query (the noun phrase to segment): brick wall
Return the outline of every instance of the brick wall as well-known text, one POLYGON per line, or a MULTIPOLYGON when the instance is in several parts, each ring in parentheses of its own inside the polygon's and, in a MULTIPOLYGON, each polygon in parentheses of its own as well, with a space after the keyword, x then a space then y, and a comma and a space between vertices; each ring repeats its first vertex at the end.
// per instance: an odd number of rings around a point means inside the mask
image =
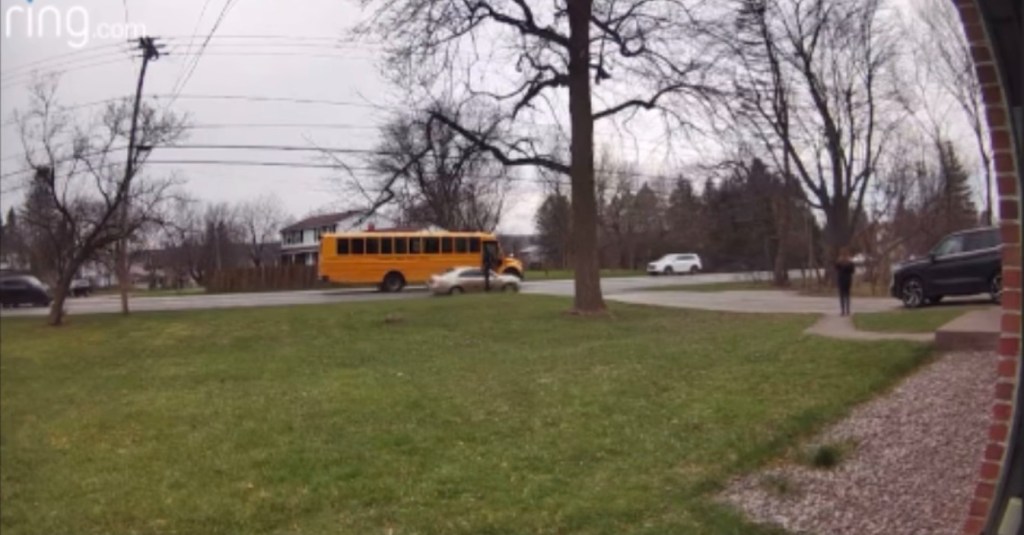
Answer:
POLYGON ((988 442, 982 457, 978 474, 978 481, 963 530, 965 535, 977 535, 983 530, 1006 459, 1006 450, 1013 414, 1021 356, 1021 237, 1019 174, 1022 162, 1016 161, 1012 131, 1003 86, 987 32, 977 5, 977 0, 952 0, 958 8, 965 33, 969 42, 979 80, 981 84, 994 159, 999 200, 1000 224, 1003 241, 1003 285, 1001 333, 998 361, 998 381, 994 388, 988 442))

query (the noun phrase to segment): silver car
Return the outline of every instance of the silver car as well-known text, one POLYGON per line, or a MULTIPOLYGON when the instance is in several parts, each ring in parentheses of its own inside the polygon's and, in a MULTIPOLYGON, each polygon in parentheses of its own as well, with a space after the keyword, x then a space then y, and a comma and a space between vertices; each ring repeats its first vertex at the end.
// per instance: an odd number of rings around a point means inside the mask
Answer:
MULTIPOLYGON (((429 290, 436 295, 453 295, 468 292, 483 292, 485 288, 485 279, 482 268, 467 267, 456 267, 448 270, 441 274, 432 276, 428 282, 429 290)), ((490 279, 491 291, 518 292, 520 288, 520 282, 517 277, 509 275, 500 275, 491 270, 490 279)))

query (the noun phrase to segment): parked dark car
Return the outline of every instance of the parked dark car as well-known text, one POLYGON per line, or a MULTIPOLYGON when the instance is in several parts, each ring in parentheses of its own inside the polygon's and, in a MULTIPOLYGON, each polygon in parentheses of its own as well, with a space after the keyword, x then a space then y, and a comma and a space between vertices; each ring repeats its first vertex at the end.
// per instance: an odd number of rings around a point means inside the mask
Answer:
POLYGON ((945 237, 923 258, 905 262, 894 267, 890 288, 891 295, 899 299, 909 308, 916 308, 928 304, 936 304, 946 296, 988 293, 993 301, 999 302, 1002 290, 1001 240, 999 230, 995 228, 982 228, 956 232, 945 237))
POLYGON ((18 306, 25 304, 44 307, 49 306, 51 299, 50 293, 46 286, 35 277, 30 275, 17 275, 0 278, 0 304, 4 307, 18 306))

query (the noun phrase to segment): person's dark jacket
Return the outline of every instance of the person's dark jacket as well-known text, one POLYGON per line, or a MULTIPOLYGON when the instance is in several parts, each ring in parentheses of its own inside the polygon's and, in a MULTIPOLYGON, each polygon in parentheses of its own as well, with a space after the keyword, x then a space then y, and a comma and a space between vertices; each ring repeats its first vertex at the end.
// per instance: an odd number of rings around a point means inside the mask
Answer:
POLYGON ((841 289, 842 288, 848 289, 852 286, 854 271, 855 273, 855 267, 853 263, 849 261, 843 261, 841 260, 836 262, 835 266, 837 275, 837 283, 841 289))

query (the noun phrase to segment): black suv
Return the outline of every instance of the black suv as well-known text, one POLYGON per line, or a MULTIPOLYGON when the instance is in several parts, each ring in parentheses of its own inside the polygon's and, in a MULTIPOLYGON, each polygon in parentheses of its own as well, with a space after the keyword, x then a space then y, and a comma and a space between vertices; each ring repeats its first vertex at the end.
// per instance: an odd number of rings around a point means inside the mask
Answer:
POLYGON ((35 277, 30 275, 14 275, 0 277, 0 304, 4 307, 14 307, 24 304, 44 307, 49 306, 51 299, 50 293, 46 286, 35 277))
POLYGON ((954 233, 942 239, 925 258, 909 261, 894 267, 890 288, 891 295, 899 299, 909 308, 916 308, 928 304, 936 304, 946 295, 967 295, 987 293, 998 303, 1002 292, 1001 263, 1001 242, 999 230, 995 228, 981 228, 954 233))

